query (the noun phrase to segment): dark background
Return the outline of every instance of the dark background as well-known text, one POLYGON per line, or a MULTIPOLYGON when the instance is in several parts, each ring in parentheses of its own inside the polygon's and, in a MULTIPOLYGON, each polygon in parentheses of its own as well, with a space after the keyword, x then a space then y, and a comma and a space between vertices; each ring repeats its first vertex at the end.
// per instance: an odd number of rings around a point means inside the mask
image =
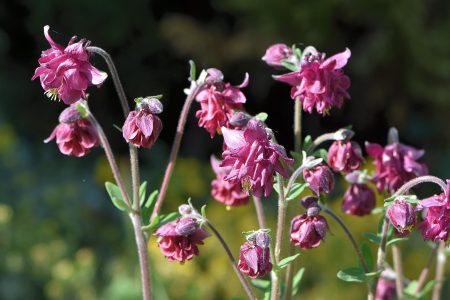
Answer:
MULTIPOLYGON (((110 204, 102 187, 103 181, 112 179, 102 153, 99 149, 83 159, 63 157, 54 143, 45 145, 41 142, 51 133, 64 104, 52 102, 44 96, 38 80, 30 82, 41 51, 50 47, 43 35, 43 25, 50 25, 52 38, 63 45, 74 35, 91 40, 93 45, 106 49, 114 58, 129 99, 162 93, 165 110, 161 117, 165 127, 154 150, 141 153, 143 175, 153 189, 158 187, 184 98, 183 90, 188 84, 188 60, 193 59, 199 68, 217 67, 224 72, 226 81, 239 84, 247 71, 250 75, 250 85, 245 90, 248 112, 255 113, 264 111, 269 113, 268 125, 274 129, 280 142, 289 150, 293 149, 292 126, 293 101, 289 96, 289 87, 271 80, 275 72, 261 61, 266 48, 276 42, 303 46, 312 45, 331 56, 347 47, 351 49, 352 56, 345 70, 352 80, 351 97, 340 110, 332 109, 330 117, 304 114, 303 130, 314 136, 352 124, 358 142, 370 141, 385 144, 388 127, 398 127, 401 141, 426 150, 425 161, 434 175, 444 178, 449 177, 450 159, 449 100, 450 84, 450 2, 433 0, 295 1, 291 0, 159 1, 55 1, 0 1, 0 255, 5 258, 0 261, 0 299, 134 299, 139 293, 134 257, 134 246, 127 222, 110 204)), ((174 208, 189 196, 207 202, 209 181, 212 177, 208 164, 209 155, 220 151, 221 138, 211 140, 205 130, 198 128, 193 115, 198 106, 194 103, 187 126, 179 160, 166 209, 174 208)), ((101 89, 90 88, 90 106, 104 127, 125 171, 127 164, 127 147, 113 124, 122 125, 123 118, 112 82, 109 78, 101 89)), ((240 294, 220 285, 220 274, 211 249, 210 258, 173 272, 187 281, 185 291, 194 286, 199 292, 189 295, 194 298, 232 297, 240 294), (207 280, 205 284, 198 283, 199 279, 207 280)), ((338 282, 334 274, 321 262, 327 280, 316 274, 305 282, 306 295, 332 295, 334 289, 346 288, 352 297, 361 297, 365 288, 338 282), (317 284, 328 283, 329 288, 320 290, 317 284)), ((161 275, 171 298, 183 298, 181 286, 178 294, 167 287, 172 277, 161 275)), ((103 61, 97 56, 92 61, 97 68, 107 71, 103 61)), ((244 210, 226 214, 230 221, 248 212, 244 210)), ((410 260, 425 256, 411 248, 410 260)), ((221 219, 223 207, 211 205, 221 219)), ((316 256, 332 257, 332 250, 316 256)), ((222 261, 224 270, 229 267, 222 261)))

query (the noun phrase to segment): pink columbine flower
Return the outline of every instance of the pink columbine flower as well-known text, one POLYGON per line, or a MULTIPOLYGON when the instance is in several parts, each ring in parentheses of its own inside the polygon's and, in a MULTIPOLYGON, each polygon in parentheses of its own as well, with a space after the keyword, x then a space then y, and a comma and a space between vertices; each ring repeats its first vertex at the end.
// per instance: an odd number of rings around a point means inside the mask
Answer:
POLYGON ((278 67, 282 67, 283 65, 283 60, 287 60, 288 59, 293 55, 292 50, 291 48, 284 44, 278 43, 271 46, 266 50, 265 54, 262 58, 262 60, 266 62, 269 66, 278 67))
POLYGON ((228 206, 238 206, 247 204, 249 201, 249 194, 242 189, 240 182, 234 184, 229 182, 224 179, 230 169, 229 167, 220 167, 221 161, 211 155, 211 164, 212 168, 216 175, 216 179, 211 182, 211 194, 214 199, 228 206))
POLYGON ((157 242, 158 246, 165 257, 170 261, 176 261, 183 262, 187 260, 190 260, 195 256, 199 255, 198 245, 202 245, 205 238, 209 236, 208 232, 199 227, 194 219, 187 217, 183 217, 159 227, 155 234, 158 238, 157 242))
POLYGON ((95 129, 88 120, 83 118, 75 107, 74 105, 73 105, 66 108, 59 116, 59 125, 57 125, 51 134, 44 142, 47 143, 56 138, 56 142, 61 153, 69 156, 82 157, 89 153, 92 148, 99 145, 98 135, 95 129))
POLYGON ((325 54, 319 53, 314 49, 311 53, 304 55, 300 70, 275 77, 275 79, 292 85, 291 94, 291 98, 294 99, 298 98, 302 103, 304 110, 310 113, 315 109, 319 114, 327 114, 332 106, 341 107, 345 99, 351 98, 347 91, 350 86, 350 80, 348 76, 344 74, 342 69, 346 64, 351 55, 349 48, 325 60, 325 54))
POLYGON ((207 71, 208 75, 206 79, 206 84, 196 96, 196 101, 200 103, 201 109, 196 112, 196 117, 199 119, 198 126, 206 128, 212 139, 218 131, 220 133, 221 127, 230 127, 229 120, 232 115, 234 110, 243 110, 243 105, 246 101, 246 97, 240 90, 248 85, 248 73, 246 76, 242 84, 237 86, 233 86, 229 83, 224 83, 222 73, 216 69, 208 69, 207 71))
POLYGON ((306 250, 314 248, 319 246, 322 240, 324 240, 329 227, 325 218, 319 214, 320 212, 320 208, 317 203, 317 198, 309 196, 302 199, 301 203, 307 210, 305 214, 294 217, 291 222, 290 236, 290 240, 294 245, 306 250))
POLYGON ((281 146, 272 142, 267 133, 262 122, 255 119, 249 121, 245 130, 237 130, 222 128, 223 135, 226 148, 222 155, 223 157, 222 167, 229 167, 230 171, 224 179, 232 184, 241 184, 246 191, 251 190, 254 195, 258 197, 263 196, 269 196, 272 190, 274 173, 277 172, 285 178, 289 175, 285 165, 293 165, 293 160, 287 157, 285 149, 281 146))
POLYGON ((411 230, 416 224, 416 213, 414 208, 409 202, 400 199, 396 199, 394 203, 387 208, 387 215, 390 221, 397 231, 399 236, 405 236, 409 234, 411 230))
POLYGON ((428 169, 425 164, 417 162, 424 154, 424 150, 419 150, 418 149, 396 142, 383 147, 375 143, 366 143, 366 150, 369 156, 374 157, 374 162, 376 175, 374 179, 378 190, 381 191, 385 189, 392 193, 399 188, 406 182, 419 176, 425 175, 428 173, 428 169))
POLYGON ((86 90, 89 85, 93 85, 100 86, 107 79, 107 74, 94 67, 89 61, 90 54, 86 49, 90 42, 83 39, 75 43, 76 36, 72 37, 68 44, 65 48, 53 41, 49 34, 49 26, 44 26, 44 34, 51 47, 51 48, 42 52, 41 57, 38 61, 40 66, 36 70, 32 80, 39 77, 42 86, 46 93, 50 97, 56 97, 63 100, 64 103, 69 105, 74 103, 80 99, 86 99, 86 90))
POLYGON ((303 174, 305 180, 308 184, 310 189, 318 196, 321 192, 326 194, 330 193, 333 189, 334 185, 334 177, 332 172, 327 166, 323 165, 318 165, 310 169, 304 169, 303 174))
POLYGON ((335 141, 330 147, 328 153, 327 161, 329 166, 336 172, 340 172, 347 173, 351 172, 359 168, 363 160, 361 147, 356 142, 348 141, 335 141))
POLYGON ((142 98, 144 99, 137 98, 138 104, 136 110, 130 112, 122 128, 124 139, 130 143, 137 147, 142 147, 150 149, 154 144, 159 136, 163 126, 161 121, 157 114, 162 113, 163 107, 160 101, 154 98, 142 98))
POLYGON ((443 241, 447 241, 449 236, 450 228, 450 181, 447 179, 447 187, 446 192, 441 194, 437 195, 421 200, 417 206, 416 210, 418 211, 425 210, 425 219, 419 225, 420 230, 422 231, 423 239, 426 240, 438 241, 439 240, 443 241))
POLYGON ((392 280, 387 279, 382 276, 380 276, 377 283, 375 300, 391 300, 395 299, 396 293, 396 286, 394 281, 392 280))
POLYGON ((272 265, 270 257, 270 250, 269 248, 270 238, 267 233, 263 232, 256 233, 255 240, 250 240, 246 242, 241 246, 238 264, 238 267, 241 272, 247 275, 252 278, 258 278, 263 276, 269 273, 272 269, 272 265))
POLYGON ((375 206, 376 202, 375 193, 366 184, 360 183, 354 183, 349 186, 344 195, 343 200, 342 207, 342 211, 347 214, 358 216, 362 216, 370 214, 375 206))

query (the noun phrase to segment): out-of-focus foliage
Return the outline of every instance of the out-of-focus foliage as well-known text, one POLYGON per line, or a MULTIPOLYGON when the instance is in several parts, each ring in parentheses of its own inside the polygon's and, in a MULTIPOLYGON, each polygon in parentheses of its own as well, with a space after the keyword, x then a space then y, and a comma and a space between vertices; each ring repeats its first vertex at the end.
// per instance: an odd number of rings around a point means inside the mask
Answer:
MULTIPOLYGON (((158 188, 184 97, 182 90, 187 84, 187 60, 193 58, 200 67, 217 67, 223 69, 226 79, 234 83, 240 82, 245 72, 250 72, 250 85, 246 90, 249 112, 269 112, 268 123, 275 131, 280 142, 292 149, 291 124, 292 101, 289 97, 289 88, 271 80, 272 71, 259 60, 268 45, 277 42, 311 44, 331 55, 349 46, 353 55, 346 70, 352 80, 351 98, 341 110, 333 110, 331 117, 304 115, 304 130, 314 135, 353 123, 358 142, 366 140, 384 143, 388 126, 398 126, 401 139, 427 151, 426 160, 433 174, 449 178, 450 158, 450 135, 448 113, 450 109, 450 2, 442 0, 356 1, 296 0, 126 1, 92 1, 20 0, 0 2, 0 255, 0 299, 138 299, 140 294, 138 266, 129 222, 112 207, 103 188, 103 181, 113 179, 100 149, 83 159, 63 157, 53 144, 43 145, 41 141, 50 134, 64 105, 46 100, 38 82, 29 82, 41 51, 49 47, 42 33, 43 25, 50 24, 56 40, 64 45, 73 34, 90 39, 93 43, 110 51, 115 60, 129 98, 164 93, 165 112, 161 115, 164 125, 161 139, 151 151, 142 151, 142 178, 148 181, 152 190, 158 188)), ((239 233, 257 227, 252 206, 228 210, 209 198, 209 182, 212 177, 208 162, 209 154, 220 152, 220 138, 210 140, 208 134, 197 127, 192 113, 188 122, 181 153, 163 211, 168 212, 191 196, 196 206, 208 203, 207 215, 223 233, 236 255, 243 238, 239 233)), ((202 256, 183 265, 165 262, 152 237, 149 242, 157 299, 228 299, 244 295, 216 239, 210 237, 200 249, 202 256)), ((356 263, 350 246, 335 223, 330 220, 332 233, 318 250, 303 251, 296 264, 307 267, 300 289, 304 299, 327 299, 333 294, 345 299, 362 299, 366 287, 339 281, 336 277, 338 270, 356 263)), ((127 166, 126 146, 113 124, 121 125, 122 115, 112 84, 109 79, 100 90, 92 87, 90 105, 110 137, 125 175, 127 166)), ((405 275, 416 278, 430 251, 415 234, 403 248, 405 275)), ((362 232, 375 229, 378 216, 362 219, 344 216, 358 240, 363 240, 362 232)), ((272 223, 275 217, 276 207, 274 199, 264 199, 264 204, 272 223)), ((95 65, 104 71, 107 66, 98 58, 94 58, 95 65)), ((341 199, 334 199, 332 205, 338 212, 341 199)), ((290 206, 299 213, 299 205, 290 206)))

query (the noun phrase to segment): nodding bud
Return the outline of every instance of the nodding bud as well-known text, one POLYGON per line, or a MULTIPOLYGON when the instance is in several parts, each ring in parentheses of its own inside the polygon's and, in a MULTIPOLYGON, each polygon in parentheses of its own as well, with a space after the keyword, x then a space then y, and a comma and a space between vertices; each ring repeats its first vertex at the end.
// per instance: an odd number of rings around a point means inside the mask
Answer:
POLYGON ((347 140, 351 139, 354 135, 354 133, 352 130, 343 128, 344 129, 340 129, 334 133, 334 139, 337 140, 347 140))
POLYGON ((176 225, 175 231, 181 235, 186 236, 187 236, 194 233, 197 229, 198 228, 198 224, 194 219, 187 217, 182 217, 176 225))
POLYGON ((192 209, 190 205, 186 204, 183 204, 178 207, 178 209, 179 213, 184 216, 184 215, 188 215, 192 213, 192 209))
POLYGON ((256 245, 257 245, 264 249, 268 248, 270 244, 271 239, 268 233, 267 233, 263 231, 258 231, 255 235, 255 241, 256 245))
POLYGON ((82 119, 82 117, 80 113, 76 107, 74 106, 70 106, 63 110, 59 116, 59 122, 67 124, 74 123, 82 119))
POLYGON ((318 207, 318 199, 317 197, 309 196, 305 196, 301 201, 301 205, 307 209, 313 207, 318 207))
POLYGON ((316 206, 312 206, 308 208, 307 207, 307 211, 306 213, 308 217, 311 217, 319 215, 320 211, 321 211, 320 207, 316 206))
POLYGON ((151 97, 146 97, 141 100, 139 105, 137 106, 144 108, 144 107, 148 109, 152 114, 159 114, 163 112, 163 105, 158 99, 151 97))
POLYGON ((244 128, 252 117, 248 114, 244 112, 240 111, 235 113, 234 113, 229 120, 230 125, 241 128, 244 128))
POLYGON ((209 84, 213 84, 215 83, 222 82, 224 78, 223 73, 219 70, 215 68, 210 68, 208 69, 207 70, 207 74, 208 74, 205 81, 209 84))

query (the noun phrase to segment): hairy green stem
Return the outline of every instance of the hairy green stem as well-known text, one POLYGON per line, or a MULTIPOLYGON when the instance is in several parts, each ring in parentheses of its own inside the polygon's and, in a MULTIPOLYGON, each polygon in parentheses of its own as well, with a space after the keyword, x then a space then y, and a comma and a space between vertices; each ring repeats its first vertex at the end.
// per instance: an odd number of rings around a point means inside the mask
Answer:
POLYGON ((436 244, 435 246, 430 254, 426 264, 424 268, 422 270, 417 281, 416 290, 415 288, 414 294, 417 296, 420 291, 424 285, 425 283, 431 267, 431 265, 433 261, 436 254, 438 248, 436 244))
POLYGON ((440 241, 437 251, 436 268, 435 279, 435 283, 432 294, 432 300, 440 300, 441 298, 441 292, 443 285, 444 275, 446 260, 445 248, 446 246, 444 241, 440 241))
POLYGON ((396 288, 397 298, 400 300, 404 300, 403 293, 404 288, 403 283, 403 271, 401 253, 398 245, 393 244, 395 245, 392 245, 393 261, 394 269, 396 274, 395 278, 396 288))
POLYGON ((260 229, 263 229, 268 228, 266 220, 263 206, 260 198, 255 196, 252 196, 255 207, 256 212, 257 216, 258 222, 260 229))

